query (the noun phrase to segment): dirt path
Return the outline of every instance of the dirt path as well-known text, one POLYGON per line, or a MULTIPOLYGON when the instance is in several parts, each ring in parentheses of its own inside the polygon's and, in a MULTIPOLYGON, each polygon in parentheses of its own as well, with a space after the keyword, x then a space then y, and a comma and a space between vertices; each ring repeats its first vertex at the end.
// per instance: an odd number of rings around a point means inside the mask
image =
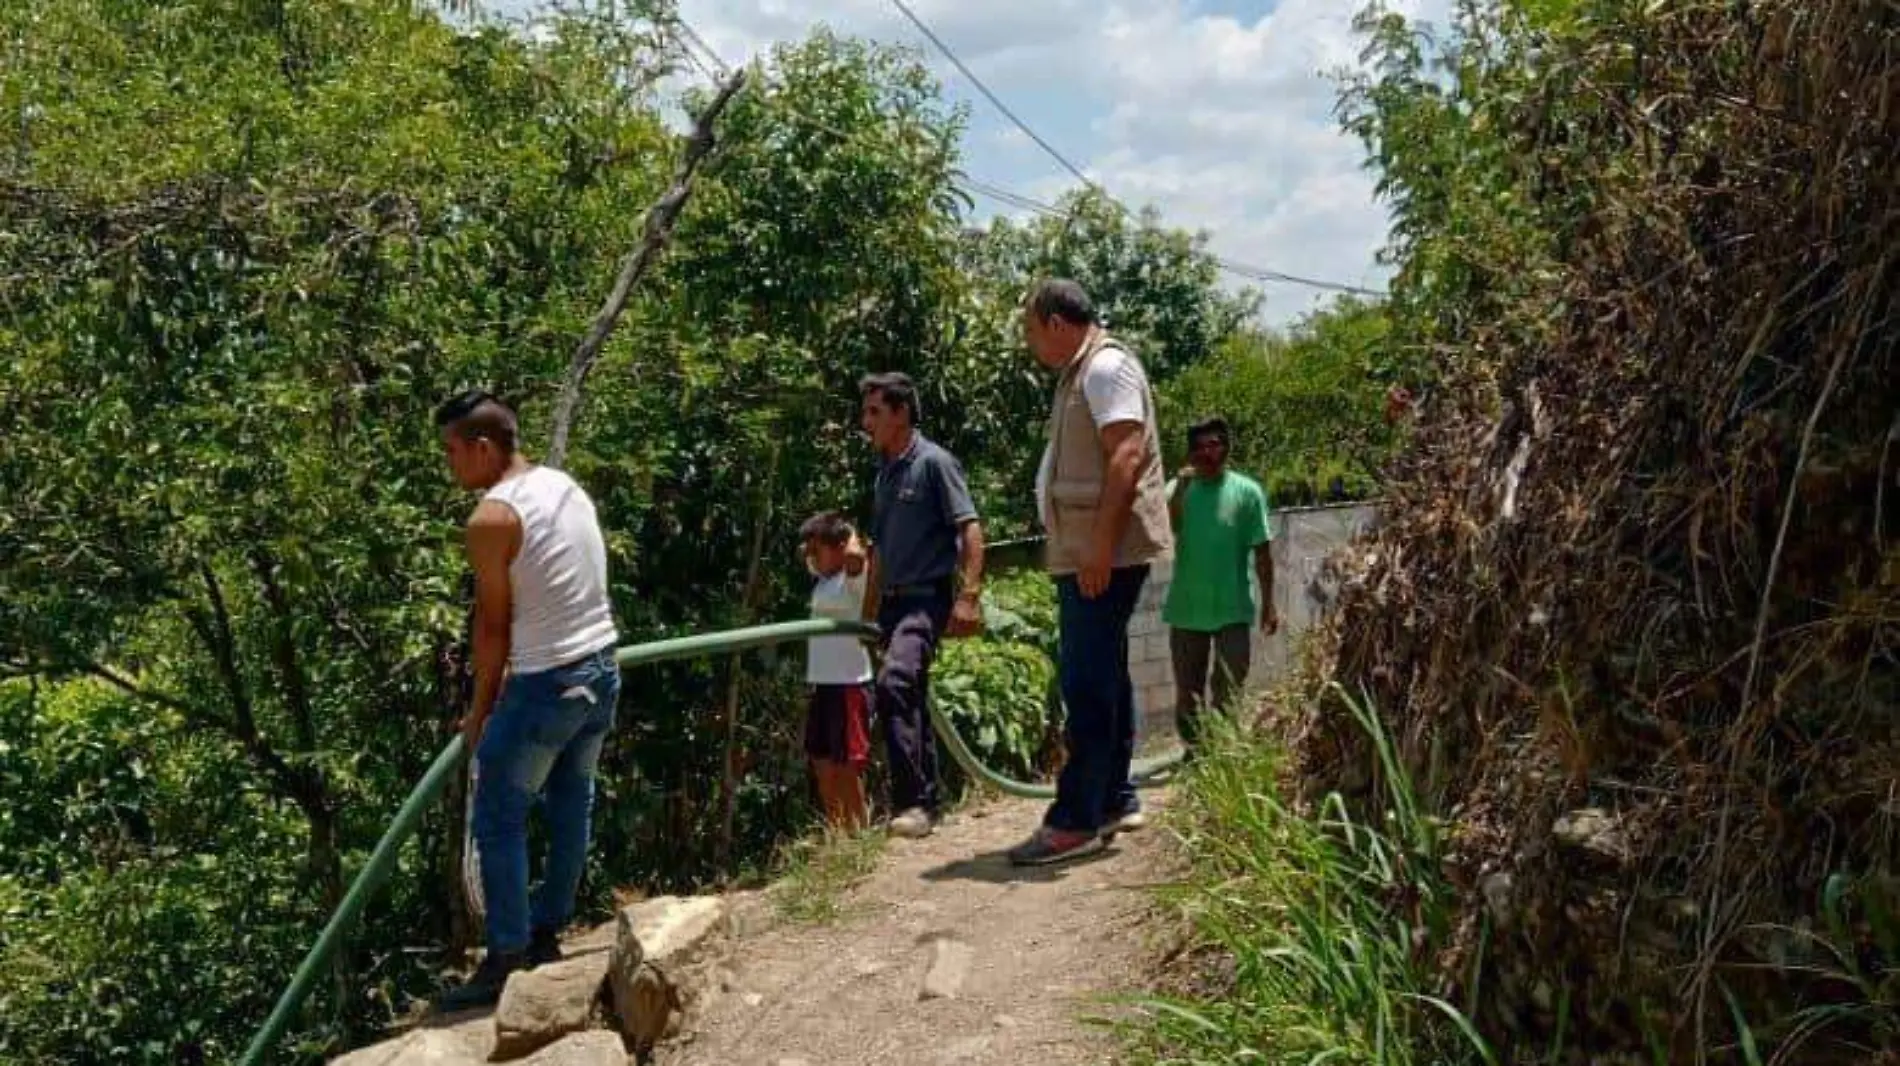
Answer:
MULTIPOLYGON (((1143 888, 1164 875, 1166 845, 1156 828, 1123 836, 1111 850, 1066 866, 1022 871, 1009 866, 1001 853, 1032 831, 1044 806, 1039 802, 1001 800, 954 815, 926 841, 890 841, 877 872, 847 895, 847 917, 824 927, 779 922, 732 944, 724 992, 711 996, 692 1024, 693 1035, 660 1051, 661 1066, 938 1066, 1101 1064, 1117 1062, 1115 1037, 1086 1019, 1111 1015, 1119 1008, 1104 998, 1138 990, 1152 951, 1142 919, 1152 907, 1143 888), (956 988, 950 998, 922 998, 922 989, 933 967, 956 988), (958 956, 968 963, 958 978, 958 956), (963 947, 939 947, 945 938, 963 947)), ((1150 812, 1165 803, 1165 795, 1147 794, 1150 812)))

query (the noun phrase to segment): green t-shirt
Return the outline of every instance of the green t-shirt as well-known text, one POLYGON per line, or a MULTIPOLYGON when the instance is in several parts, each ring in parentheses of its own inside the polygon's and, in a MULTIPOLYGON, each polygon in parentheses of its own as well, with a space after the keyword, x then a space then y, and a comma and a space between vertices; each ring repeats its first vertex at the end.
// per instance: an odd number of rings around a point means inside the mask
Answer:
POLYGON ((1217 482, 1198 478, 1189 483, 1183 494, 1173 573, 1163 612, 1164 622, 1174 628, 1211 633, 1233 625, 1251 625, 1256 617, 1253 588, 1252 561, 1255 548, 1271 540, 1268 499, 1264 489, 1254 480, 1228 469, 1217 482))

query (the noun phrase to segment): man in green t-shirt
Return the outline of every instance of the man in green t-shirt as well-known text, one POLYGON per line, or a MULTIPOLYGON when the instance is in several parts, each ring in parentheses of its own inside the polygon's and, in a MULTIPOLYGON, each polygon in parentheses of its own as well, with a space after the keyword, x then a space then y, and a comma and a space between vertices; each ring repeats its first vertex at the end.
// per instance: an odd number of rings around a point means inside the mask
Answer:
POLYGON ((1226 422, 1218 417, 1196 423, 1189 430, 1190 463, 1169 486, 1169 505, 1177 542, 1174 570, 1162 617, 1171 628, 1171 648, 1177 696, 1177 729, 1191 757, 1199 738, 1198 718, 1208 703, 1212 659, 1212 706, 1225 711, 1244 683, 1250 667, 1251 627, 1256 621, 1264 634, 1275 634, 1279 624, 1273 596, 1272 536, 1266 492, 1255 480, 1226 468, 1231 433, 1226 422), (1250 562, 1259 587, 1259 604, 1256 608, 1248 572, 1250 562))

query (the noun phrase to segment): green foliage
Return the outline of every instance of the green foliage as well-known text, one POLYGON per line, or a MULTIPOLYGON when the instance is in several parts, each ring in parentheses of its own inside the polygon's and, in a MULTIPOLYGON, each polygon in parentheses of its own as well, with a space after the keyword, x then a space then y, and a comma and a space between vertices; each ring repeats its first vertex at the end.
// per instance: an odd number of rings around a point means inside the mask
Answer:
MULTIPOLYGON (((660 1, 543 17, 529 36, 474 21, 458 30, 410 0, 334 4, 37 0, 0 8, 0 347, 9 365, 0 385, 0 669, 41 679, 38 695, 0 697, 0 853, 2 1054, 62 1049, 126 1063, 215 1059, 243 1038, 459 711, 460 524, 470 501, 450 486, 428 414, 442 395, 479 383, 517 402, 535 456, 571 355, 680 152, 654 86, 679 68, 660 1)), ((1080 202, 1077 226, 971 230, 954 186, 962 121, 913 54, 824 34, 774 49, 727 113, 668 253, 637 289, 589 382, 568 464, 601 506, 624 639, 648 639, 801 614, 806 590, 793 530, 810 509, 867 510, 871 458, 855 435, 855 379, 868 369, 905 368, 923 381, 928 429, 964 459, 993 536, 1025 530, 1049 387, 1020 345, 1016 303, 1032 272, 1070 271, 1089 284, 1162 376, 1205 356, 1245 317, 1196 240, 1080 202)), ((787 655, 665 665, 628 674, 619 729, 604 758, 589 899, 603 905, 613 884, 689 889, 760 861, 808 823, 796 661, 787 655), (735 819, 730 855, 718 853, 728 686, 737 690, 735 819)), ((421 992, 454 928, 453 865, 460 811, 435 811, 297 1037, 304 1055, 377 1024, 421 992)), ((1054 629, 1036 609, 948 653, 944 677, 969 679, 962 715, 1001 765, 1034 765, 1049 668, 1032 635, 1054 629)))
MULTIPOLYGON (((1388 291, 1394 370, 1402 380, 1428 387, 1443 374, 1445 359, 1460 359, 1479 369, 1509 346, 1548 340, 1541 326, 1511 312, 1532 292, 1546 291, 1562 255, 1607 187, 1563 180, 1565 174, 1586 172, 1583 154, 1602 150, 1588 135, 1601 108, 1617 106, 1578 86, 1579 68, 1545 61, 1591 19, 1615 21, 1634 16, 1638 3, 1618 0, 1587 4, 1566 0, 1458 0, 1449 25, 1428 31, 1374 2, 1358 19, 1369 62, 1364 72, 1345 78, 1341 109, 1346 127, 1363 141, 1393 222, 1382 259, 1399 267, 1388 291)), ((1451 398, 1487 410, 1496 397, 1487 393, 1451 398)))
POLYGON ((1220 719, 1205 755, 1191 770, 1170 814, 1178 823, 1191 866, 1186 886, 1168 891, 1205 948, 1223 958, 1227 980, 1198 994, 1148 1001, 1132 1033, 1145 1061, 1160 1064, 1212 1063, 1298 1066, 1321 1061, 1356 1066, 1448 1066, 1489 1062, 1489 1053, 1461 1011, 1433 994, 1430 960, 1448 941, 1452 896, 1441 874, 1437 821, 1419 803, 1373 713, 1361 710, 1358 716, 1385 754, 1386 802, 1365 821, 1354 821, 1338 796, 1330 796, 1314 811, 1297 810, 1280 797, 1282 754, 1276 742, 1220 719))
POLYGON ((1275 505, 1288 506, 1375 495, 1381 468, 1397 443, 1397 433, 1384 421, 1385 391, 1397 372, 1388 342, 1389 331, 1383 307, 1343 298, 1333 308, 1310 315, 1284 334, 1241 334, 1228 339, 1210 358, 1189 368, 1157 391, 1170 470, 1186 463, 1186 427, 1213 415, 1225 416, 1233 430, 1232 464, 1262 481, 1275 505))
POLYGON ((0 818, 0 1062, 220 1061, 236 1052, 275 994, 273 976, 294 967, 308 939, 311 914, 302 905, 299 827, 253 790, 229 786, 244 779, 241 760, 225 746, 192 734, 95 681, 36 686, 18 681, 0 683, 0 778, 10 798, 0 818))
POLYGON ((1043 276, 1067 276, 1081 282, 1112 329, 1136 350, 1157 385, 1210 355, 1249 319, 1258 306, 1257 296, 1226 292, 1204 236, 1163 229, 1151 210, 1134 217, 1094 193, 1080 192, 1061 199, 1062 217, 1039 217, 1021 225, 1002 219, 965 235, 957 258, 970 283, 950 315, 942 351, 934 356, 926 383, 926 415, 936 425, 957 427, 953 438, 981 462, 966 464, 993 538, 1038 535, 1032 488, 1046 424, 1051 378, 1028 357, 1021 341, 1021 304, 1032 282, 1043 276))
POLYGON ((1053 699, 1056 607, 1053 583, 1042 572, 1028 571, 988 579, 984 593, 986 631, 977 638, 945 642, 933 667, 931 699, 947 713, 983 764, 1018 778, 1032 777, 1042 767, 1050 738, 1060 729, 1059 702, 1053 699))

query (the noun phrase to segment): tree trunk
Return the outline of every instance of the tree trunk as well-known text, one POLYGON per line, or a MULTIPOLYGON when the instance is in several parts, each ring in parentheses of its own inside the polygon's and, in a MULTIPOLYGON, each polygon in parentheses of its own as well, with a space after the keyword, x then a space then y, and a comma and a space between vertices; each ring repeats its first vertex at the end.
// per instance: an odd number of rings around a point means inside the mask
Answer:
MULTIPOLYGON (((733 654, 729 661, 724 727, 724 758, 721 787, 721 821, 716 860, 722 876, 730 872, 739 771, 739 723, 742 680, 742 654, 733 654)), ((774 516, 777 479, 782 445, 774 439, 763 486, 760 515, 753 532, 747 576, 740 603, 739 621, 743 626, 752 622, 761 583, 764 540, 774 516)))
POLYGON ((641 244, 625 258, 612 290, 573 355, 557 406, 546 465, 559 469, 564 464, 570 435, 582 395, 584 383, 625 306, 635 284, 671 238, 672 229, 691 192, 691 181, 698 166, 714 147, 713 127, 716 119, 744 83, 746 73, 740 69, 729 76, 697 119, 669 189, 648 211, 641 244))
MULTIPOLYGON (((342 867, 339 820, 331 804, 321 795, 298 801, 309 825, 309 873, 318 888, 320 906, 326 915, 333 913, 342 903, 345 887, 342 867)), ((346 945, 332 955, 331 964, 334 996, 332 1017, 339 1022, 346 1018, 355 992, 355 979, 351 954, 346 945)))
MULTIPOLYGON (((448 819, 438 868, 442 883, 451 886, 446 902, 446 958, 450 965, 461 966, 481 937, 464 876, 469 844, 467 810, 469 778, 464 774, 455 774, 450 781, 443 800, 448 819)), ((437 697, 440 706, 443 736, 451 736, 466 705, 472 678, 466 666, 468 644, 464 643, 439 647, 437 655, 437 697)))

